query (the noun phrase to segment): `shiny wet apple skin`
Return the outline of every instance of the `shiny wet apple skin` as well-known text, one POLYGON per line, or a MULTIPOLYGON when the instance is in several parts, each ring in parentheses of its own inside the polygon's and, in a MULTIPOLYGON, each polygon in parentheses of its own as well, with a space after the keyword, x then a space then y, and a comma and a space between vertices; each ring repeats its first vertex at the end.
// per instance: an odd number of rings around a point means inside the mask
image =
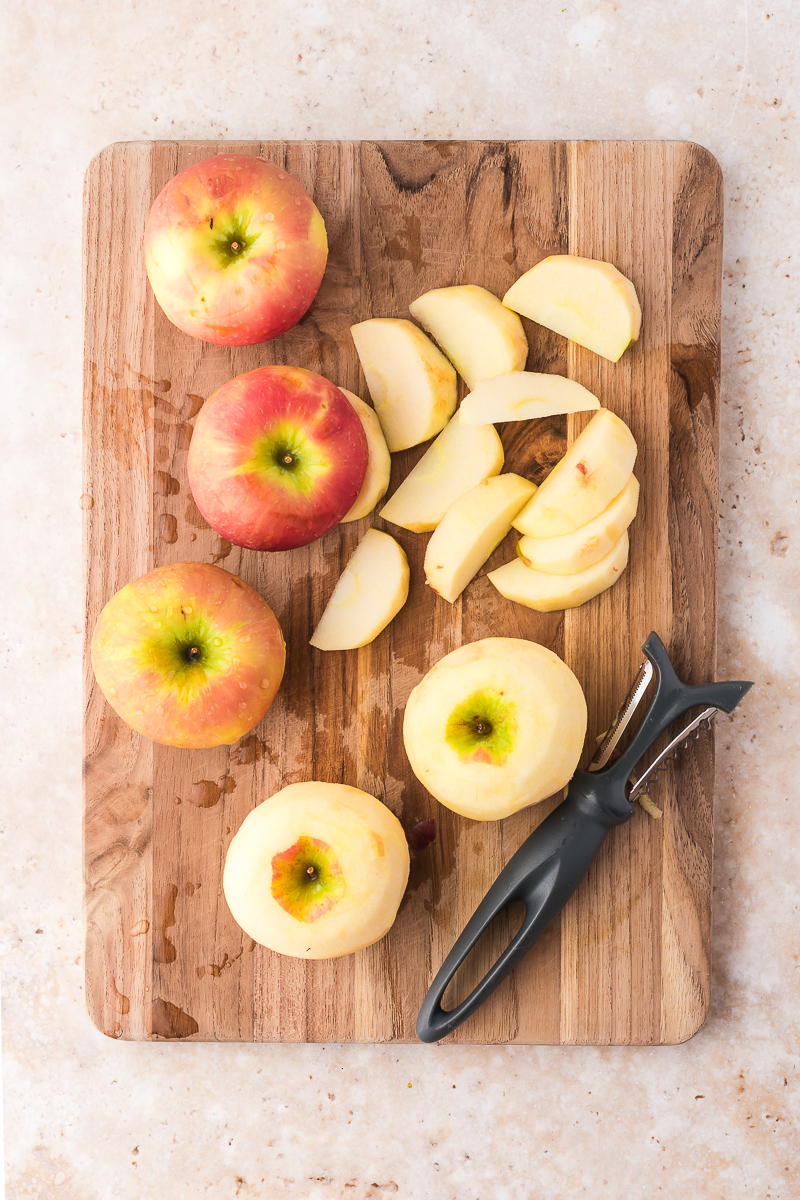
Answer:
POLYGON ((317 293, 327 262, 327 237, 323 218, 301 184, 276 163, 252 155, 222 154, 195 163, 167 183, 154 202, 146 223, 144 242, 146 270, 157 300, 169 319, 188 335, 219 345, 247 345, 267 341, 292 328, 306 312, 317 293))
POLYGON ((92 638, 92 663, 97 682, 112 708, 127 724, 154 742, 185 748, 203 748, 233 743, 253 728, 266 714, 281 684, 285 662, 285 645, 279 624, 267 602, 244 581, 218 567, 200 563, 182 563, 156 568, 118 591, 102 611, 92 638), (192 660, 191 650, 198 649, 197 661, 192 660))
POLYGON ((235 544, 252 549, 273 551, 290 549, 313 542, 329 531, 346 515, 361 490, 369 458, 368 441, 358 414, 342 392, 330 381, 312 371, 290 366, 269 366, 230 379, 207 400, 197 417, 187 460, 187 471, 192 494, 202 515, 217 533, 235 544), (296 462, 285 471, 274 457, 284 446, 296 462))

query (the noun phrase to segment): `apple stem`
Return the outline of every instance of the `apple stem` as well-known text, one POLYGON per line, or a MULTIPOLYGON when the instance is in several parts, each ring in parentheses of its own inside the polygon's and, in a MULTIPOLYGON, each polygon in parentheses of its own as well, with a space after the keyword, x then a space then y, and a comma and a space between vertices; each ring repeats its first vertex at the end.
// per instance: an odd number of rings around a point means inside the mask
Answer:
POLYGON ((191 647, 188 652, 190 661, 194 661, 199 653, 199 647, 191 647))

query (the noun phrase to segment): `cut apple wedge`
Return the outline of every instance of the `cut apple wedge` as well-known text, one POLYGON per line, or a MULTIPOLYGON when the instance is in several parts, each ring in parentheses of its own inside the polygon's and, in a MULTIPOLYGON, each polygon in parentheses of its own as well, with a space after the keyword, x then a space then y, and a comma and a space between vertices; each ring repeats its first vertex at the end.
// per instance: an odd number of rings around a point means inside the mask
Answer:
POLYGON ((627 531, 607 555, 594 565, 576 574, 567 576, 551 574, 529 568, 520 557, 489 573, 488 578, 502 595, 509 599, 541 612, 547 612, 577 607, 611 587, 620 577, 627 563, 629 540, 627 531))
POLYGON ((461 421, 466 424, 479 424, 529 420, 547 416, 599 409, 600 403, 596 396, 574 380, 555 375, 521 371, 512 371, 478 383, 470 394, 466 396, 460 407, 461 421))
POLYGON ((564 576, 576 574, 597 563, 613 549, 636 515, 639 495, 639 485, 635 476, 631 475, 626 485, 601 514, 572 533, 539 540, 526 535, 517 544, 517 553, 526 565, 538 571, 564 576))
POLYGON ((462 425, 457 412, 379 513, 382 518, 408 530, 419 532, 432 530, 440 523, 450 505, 467 491, 488 478, 499 474, 505 461, 502 443, 493 425, 462 425))
POLYGON ((571 255, 555 255, 544 259, 515 282, 503 298, 504 305, 616 363, 630 344, 638 339, 641 325, 641 309, 633 284, 610 263, 571 255))
POLYGON ((630 479, 637 452, 636 443, 627 425, 608 409, 600 409, 549 474, 530 502, 514 520, 514 526, 521 532, 535 538, 551 538, 574 532, 602 513, 630 479))
POLYGON ((447 601, 453 603, 510 530, 513 518, 536 491, 536 485, 516 474, 508 473, 490 477, 463 494, 449 507, 428 542, 424 564, 427 581, 434 590, 447 601))
POLYGON ((407 600, 409 585, 409 570, 407 558, 403 550, 391 535, 370 528, 360 542, 340 578, 310 641, 311 645, 322 650, 342 650, 356 648, 370 643, 390 622, 407 600))
POLYGON ((527 359, 528 346, 521 320, 491 292, 477 285, 461 285, 431 290, 408 305, 412 315, 436 340, 471 390, 478 381, 508 372, 523 370, 527 359))
POLYGON ((341 519, 342 523, 358 520, 372 512, 378 502, 382 498, 389 486, 391 467, 390 455, 380 422, 374 410, 355 394, 344 388, 339 388, 354 407, 360 419, 367 439, 368 451, 368 464, 361 490, 349 511, 341 519))
POLYGON ((352 326, 351 332, 373 402, 390 451, 396 452, 426 441, 442 430, 455 410, 457 399, 456 373, 450 362, 420 329, 410 321, 396 318, 374 318, 352 326))

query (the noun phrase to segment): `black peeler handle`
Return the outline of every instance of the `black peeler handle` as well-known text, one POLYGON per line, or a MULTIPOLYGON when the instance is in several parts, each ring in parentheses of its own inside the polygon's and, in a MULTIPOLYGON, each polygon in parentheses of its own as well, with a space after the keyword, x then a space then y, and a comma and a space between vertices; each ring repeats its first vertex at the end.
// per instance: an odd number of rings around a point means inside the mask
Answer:
POLYGON ((652 632, 642 648, 657 673, 655 692, 644 719, 631 742, 616 762, 599 772, 575 771, 564 800, 531 834, 502 871, 464 929, 437 974, 423 1002, 416 1025, 417 1037, 424 1042, 435 1042, 453 1031, 485 1001, 555 918, 582 881, 610 829, 629 820, 635 811, 625 792, 632 768, 653 741, 680 715, 692 707, 711 705, 730 713, 753 684, 741 680, 690 686, 678 680, 661 639, 652 632), (526 908, 522 925, 512 940, 468 997, 450 1011, 441 1007, 446 988, 482 934, 505 908, 520 900, 526 908))
MULTIPOLYGON (((424 1042, 437 1041, 453 1031, 483 1003, 527 952, 565 905, 584 877, 610 829, 621 821, 599 807, 593 797, 597 780, 588 772, 578 771, 571 781, 566 799, 538 826, 509 861, 478 907, 445 960, 423 1002, 416 1025, 417 1036, 424 1042), (469 996, 452 1010, 444 1011, 441 1002, 447 987, 481 935, 505 908, 519 900, 526 906, 521 927, 504 951, 469 996)), ((635 809, 624 800, 628 813, 619 815, 625 821, 633 815, 635 809)))

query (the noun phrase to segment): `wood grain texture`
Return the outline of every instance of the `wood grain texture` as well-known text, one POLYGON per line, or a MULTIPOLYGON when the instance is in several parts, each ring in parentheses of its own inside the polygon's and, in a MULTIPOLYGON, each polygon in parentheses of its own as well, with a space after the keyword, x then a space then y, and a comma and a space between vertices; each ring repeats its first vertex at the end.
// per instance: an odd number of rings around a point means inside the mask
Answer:
MULTIPOLYGON (((435 803, 409 771, 401 736, 403 707, 412 688, 443 653, 490 634, 531 638, 561 654, 583 682, 589 706, 589 740, 606 728, 632 680, 649 629, 661 633, 683 678, 694 683, 714 676, 722 198, 720 168, 705 150, 686 143, 161 143, 108 146, 89 166, 85 194, 85 547, 86 579, 85 750, 86 991, 90 1016, 104 1033, 127 1038, 314 1041, 410 1041, 423 993, 455 937, 508 858, 557 800, 496 823, 468 822, 435 803), (476 282, 501 295, 518 275, 554 251, 609 259, 634 280, 644 309, 643 337, 615 366, 526 320, 530 369, 570 375, 629 423, 639 444, 640 511, 632 528, 630 567, 612 591, 569 613, 537 614, 500 597, 485 574, 514 555, 512 533, 453 607, 425 588, 422 564, 427 537, 386 526, 377 515, 340 527, 310 547, 268 556, 235 548, 209 530, 193 503, 184 470, 193 422, 205 399, 227 378, 257 366, 284 362, 308 367, 367 398, 348 326, 373 315, 406 317, 408 303, 430 287, 476 282), (217 563, 255 585, 275 610, 288 644, 287 672, 277 700, 258 729, 234 746, 188 752, 150 744, 118 721, 93 682, 87 646, 100 609, 118 588, 157 565, 190 559, 217 563), (300 325, 272 343, 233 350, 186 337, 166 320, 147 287, 140 247, 151 200, 175 172, 221 149, 262 154, 284 164, 312 194, 327 223, 331 256, 319 295, 300 325), (310 778, 354 784, 383 799, 408 830, 425 817, 436 820, 437 840, 413 854, 409 886, 394 927, 382 942, 356 955, 324 963, 285 959, 256 946, 235 924, 221 894, 221 872, 228 843, 248 811, 281 786, 310 778), (408 553, 413 582, 406 607, 375 642, 357 652, 312 651, 307 641, 350 554, 370 524, 391 531, 408 553)), ((665 818, 657 823, 641 812, 612 834, 581 889, 541 941, 474 1018, 448 1039, 463 1042, 656 1044, 683 1041, 701 1025, 709 1006, 714 767, 712 735, 704 734, 653 790, 665 818)), ((586 421, 581 415, 501 427, 507 468, 540 482, 586 421)), ((513 912, 488 934, 454 984, 453 999, 466 993, 515 928, 513 912)), ((394 454, 389 496, 425 449, 394 454)))

